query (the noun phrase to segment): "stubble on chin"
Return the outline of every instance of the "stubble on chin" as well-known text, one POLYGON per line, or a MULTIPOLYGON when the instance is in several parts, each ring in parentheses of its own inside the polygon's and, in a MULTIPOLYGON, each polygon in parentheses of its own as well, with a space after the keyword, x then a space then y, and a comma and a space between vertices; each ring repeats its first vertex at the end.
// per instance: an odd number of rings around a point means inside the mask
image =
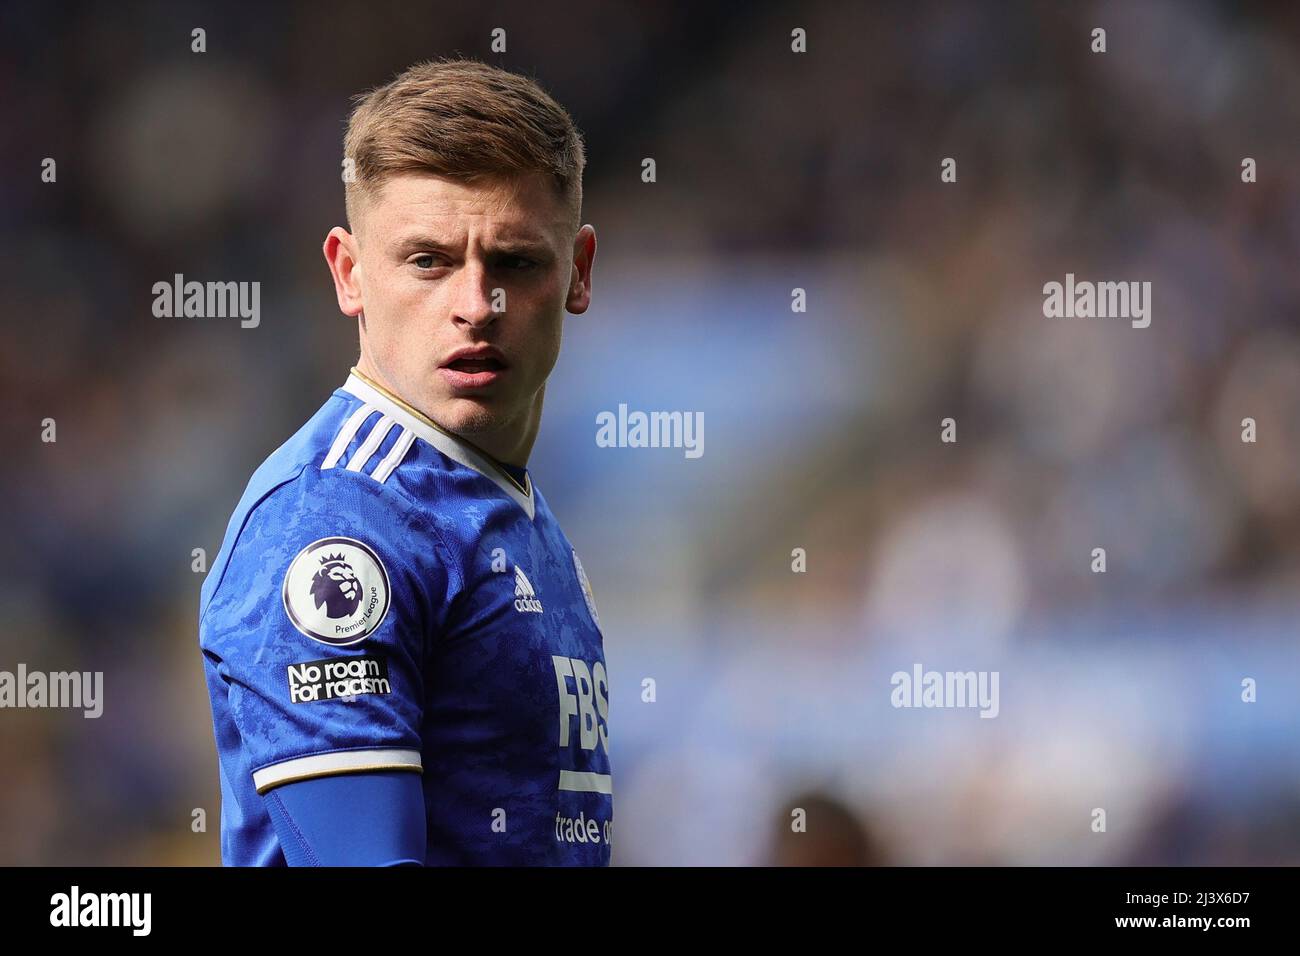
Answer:
POLYGON ((468 436, 488 434, 500 431, 510 423, 510 418, 499 409, 477 401, 462 399, 443 400, 441 407, 443 417, 434 417, 434 420, 448 430, 468 436))

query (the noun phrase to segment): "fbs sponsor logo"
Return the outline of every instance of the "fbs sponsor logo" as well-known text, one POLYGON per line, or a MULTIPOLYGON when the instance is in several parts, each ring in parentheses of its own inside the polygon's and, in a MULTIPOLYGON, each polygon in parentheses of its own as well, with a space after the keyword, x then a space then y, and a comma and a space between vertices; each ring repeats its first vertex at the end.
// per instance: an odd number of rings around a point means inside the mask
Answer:
POLYGON ((384 695, 392 693, 386 659, 378 656, 327 659, 295 664, 286 667, 291 703, 298 704, 325 700, 350 699, 363 695, 384 695))
POLYGON ((348 537, 328 537, 316 541, 303 548, 290 564, 283 582, 283 602, 288 616, 296 628, 311 639, 334 646, 345 646, 358 643, 377 629, 389 610, 390 586, 385 567, 373 550, 361 542, 348 537))
POLYGON ((130 927, 134 936, 148 936, 151 931, 151 893, 81 893, 78 885, 73 885, 68 893, 57 893, 51 896, 50 925, 54 927, 130 927))
POLYGON ((569 746, 572 721, 576 718, 578 722, 579 745, 584 750, 593 750, 599 743, 609 756, 608 732, 609 694, 608 680, 603 661, 596 661, 589 667, 584 660, 553 654, 553 662, 559 698, 559 747, 566 750, 569 746), (572 680, 576 694, 568 688, 572 680))
POLYGON ((520 566, 515 565, 515 599, 514 603, 516 610, 522 613, 543 613, 543 608, 531 583, 520 566))

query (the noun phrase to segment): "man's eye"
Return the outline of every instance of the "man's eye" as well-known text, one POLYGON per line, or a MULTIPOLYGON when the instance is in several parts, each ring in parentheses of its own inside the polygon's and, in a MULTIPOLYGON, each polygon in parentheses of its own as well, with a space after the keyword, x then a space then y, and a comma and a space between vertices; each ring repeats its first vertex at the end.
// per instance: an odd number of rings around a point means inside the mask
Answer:
POLYGON ((422 255, 414 258, 411 263, 420 269, 428 269, 433 267, 434 259, 433 255, 422 255))
POLYGON ((530 268, 535 264, 532 260, 519 256, 507 256, 502 260, 507 269, 521 271, 530 268))

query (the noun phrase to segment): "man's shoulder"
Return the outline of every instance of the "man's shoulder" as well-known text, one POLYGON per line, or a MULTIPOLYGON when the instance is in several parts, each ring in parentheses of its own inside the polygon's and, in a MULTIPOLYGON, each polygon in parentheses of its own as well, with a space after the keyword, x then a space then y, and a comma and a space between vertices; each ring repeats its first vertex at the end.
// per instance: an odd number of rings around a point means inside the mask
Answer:
POLYGON ((352 503, 364 506, 377 501, 404 511, 420 504, 404 485, 392 479, 399 467, 415 459, 411 452, 416 436, 376 408, 343 389, 336 389, 322 407, 292 436, 264 460, 254 472, 236 509, 236 516, 297 509, 338 509, 352 503))
POLYGON ((392 476, 409 459, 414 436, 373 407, 339 388, 299 430, 265 459, 253 473, 230 518, 222 545, 203 586, 200 604, 202 618, 232 564, 261 565, 278 544, 287 547, 310 528, 364 529, 368 536, 404 550, 409 538, 431 530, 438 535, 436 516, 392 476))

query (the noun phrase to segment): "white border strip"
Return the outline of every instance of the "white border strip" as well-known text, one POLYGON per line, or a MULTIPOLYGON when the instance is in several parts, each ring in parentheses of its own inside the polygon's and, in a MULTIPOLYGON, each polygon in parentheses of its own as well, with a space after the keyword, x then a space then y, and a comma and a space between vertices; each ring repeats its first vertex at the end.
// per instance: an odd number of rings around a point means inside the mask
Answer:
POLYGON ((422 762, 420 752, 413 750, 387 749, 341 751, 296 758, 280 762, 253 772, 252 777, 257 793, 262 794, 276 786, 295 781, 336 774, 382 770, 413 770, 422 773, 422 762))
POLYGON ((347 464, 346 470, 354 472, 361 471, 364 466, 375 453, 386 438, 394 423, 392 416, 384 415, 378 421, 367 437, 362 443, 347 464))
POLYGON ((333 468, 341 458, 363 423, 371 414, 378 410, 373 405, 362 404, 345 423, 336 438, 321 466, 321 470, 333 468))
POLYGON ((397 441, 386 456, 370 475, 382 485, 405 457, 415 439, 415 433, 403 427, 402 432, 397 441))

